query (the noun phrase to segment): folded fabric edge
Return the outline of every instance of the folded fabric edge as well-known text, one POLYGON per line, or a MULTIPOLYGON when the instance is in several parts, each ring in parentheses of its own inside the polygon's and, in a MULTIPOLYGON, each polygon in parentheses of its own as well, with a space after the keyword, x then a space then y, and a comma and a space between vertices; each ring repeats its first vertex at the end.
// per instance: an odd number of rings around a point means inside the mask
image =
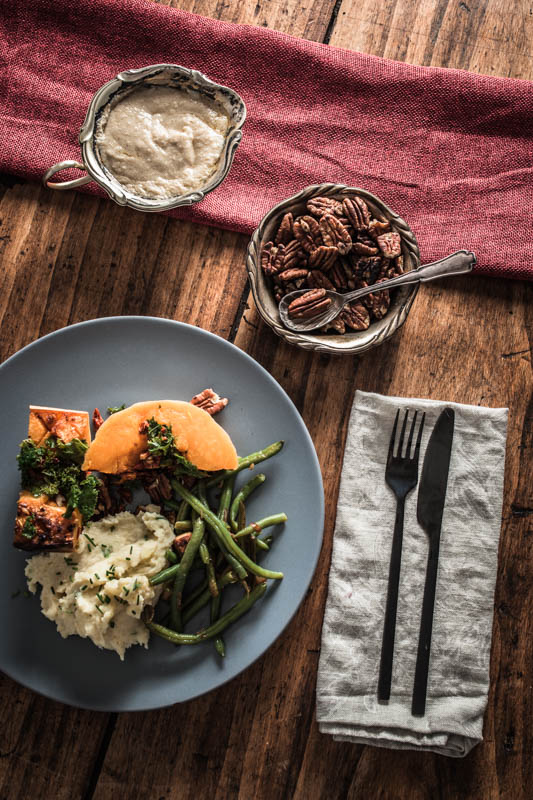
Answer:
POLYGON ((428 737, 428 741, 422 741, 410 735, 402 739, 391 737, 387 730, 376 731, 369 729, 335 725, 330 723, 321 723, 319 727, 319 732, 325 735, 331 735, 335 741, 342 741, 357 744, 399 750, 410 750, 432 752, 449 757, 463 758, 478 744, 482 741, 482 737, 470 737, 454 734, 450 735, 445 733, 436 735, 432 739, 428 737))

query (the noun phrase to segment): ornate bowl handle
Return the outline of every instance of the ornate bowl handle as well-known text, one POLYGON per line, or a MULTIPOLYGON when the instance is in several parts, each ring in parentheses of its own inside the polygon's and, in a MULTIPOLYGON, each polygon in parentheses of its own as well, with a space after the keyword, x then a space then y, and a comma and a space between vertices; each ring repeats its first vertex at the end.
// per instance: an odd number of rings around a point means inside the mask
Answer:
POLYGON ((84 185, 93 181, 89 174, 79 178, 61 182, 54 182, 50 180, 54 174, 68 168, 77 168, 85 171, 86 169, 84 164, 76 161, 63 161, 57 163, 48 169, 46 173, 43 176, 42 181, 44 185, 51 189, 64 190, 84 185))

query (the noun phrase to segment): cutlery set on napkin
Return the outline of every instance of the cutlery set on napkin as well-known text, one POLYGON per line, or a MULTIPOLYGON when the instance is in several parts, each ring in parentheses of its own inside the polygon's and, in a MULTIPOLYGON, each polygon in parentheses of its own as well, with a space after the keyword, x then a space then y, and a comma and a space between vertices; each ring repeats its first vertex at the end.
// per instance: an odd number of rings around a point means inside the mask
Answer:
POLYGON ((350 420, 340 488, 317 687, 317 716, 320 730, 340 740, 390 747, 428 750, 452 756, 465 756, 482 738, 483 716, 487 701, 492 620, 503 487, 507 410, 386 397, 357 391, 350 420), (418 458, 424 457, 419 481, 418 458))

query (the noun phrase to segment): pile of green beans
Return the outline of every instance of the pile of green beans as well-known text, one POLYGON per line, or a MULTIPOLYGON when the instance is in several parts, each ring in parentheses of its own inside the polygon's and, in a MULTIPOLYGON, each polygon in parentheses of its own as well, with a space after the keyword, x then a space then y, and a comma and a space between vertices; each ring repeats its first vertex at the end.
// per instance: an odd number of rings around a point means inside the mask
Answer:
POLYGON ((216 651, 221 657, 225 656, 226 646, 221 634, 233 622, 240 618, 266 592, 268 580, 281 580, 284 573, 263 568, 256 560, 257 553, 268 549, 273 537, 260 538, 259 534, 265 528, 284 523, 288 518, 283 512, 246 525, 246 500, 267 479, 263 473, 256 474, 235 493, 236 474, 277 454, 283 446, 283 442, 277 442, 264 449, 239 459, 237 468, 197 480, 193 487, 178 477, 170 481, 174 496, 165 501, 166 507, 176 513, 175 530, 182 543, 187 541, 181 557, 172 550, 167 551, 168 566, 150 579, 151 586, 163 585, 166 595, 170 597, 170 609, 162 624, 145 617, 145 623, 151 632, 177 645, 194 644, 213 639, 216 651), (239 583, 244 589, 244 596, 225 613, 221 613, 222 592, 226 586, 239 583), (210 608, 210 621, 208 626, 193 634, 185 633, 183 627, 208 603, 210 608), (189 576, 199 568, 204 571, 203 578, 192 591, 187 592, 189 576), (208 490, 220 486, 220 494, 215 512, 208 494, 208 490))

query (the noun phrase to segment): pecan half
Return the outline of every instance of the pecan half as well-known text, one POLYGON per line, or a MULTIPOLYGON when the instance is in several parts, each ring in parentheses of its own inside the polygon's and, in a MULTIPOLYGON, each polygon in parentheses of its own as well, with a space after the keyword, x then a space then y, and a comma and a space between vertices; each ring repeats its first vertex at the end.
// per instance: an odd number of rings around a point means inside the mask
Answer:
POLYGON ((390 225, 388 221, 384 220, 372 219, 368 227, 368 231, 370 236, 375 239, 380 235, 386 232, 390 231, 390 225))
POLYGON ((376 241, 383 254, 388 258, 393 258, 401 255, 401 239, 399 234, 394 232, 388 232, 377 237, 376 241))
POLYGON ((375 255, 379 252, 378 247, 370 246, 362 242, 353 242, 353 251, 360 255, 375 255))
POLYGON ((344 323, 350 328, 354 330, 366 330, 370 324, 370 316, 368 311, 361 303, 357 302, 348 304, 343 310, 340 315, 344 323))
POLYGON ((289 243, 284 246, 283 259, 283 269, 293 268, 299 265, 305 265, 307 258, 307 253, 302 248, 300 244, 296 239, 292 239, 289 243))
POLYGON ((360 231, 367 230, 371 219, 370 212, 366 203, 362 198, 355 196, 350 198, 344 198, 343 205, 344 213, 356 231, 360 231))
POLYGON ((196 395, 190 400, 191 404, 202 408, 212 416, 223 409, 229 402, 228 398, 222 398, 211 388, 209 388, 196 395))
POLYGON ((310 213, 316 217, 320 217, 327 213, 341 215, 343 211, 342 203, 334 198, 326 197, 316 197, 310 199, 307 203, 307 208, 310 213))
POLYGON ((320 269, 324 271, 329 270, 337 258, 339 254, 337 247, 333 246, 325 246, 323 245, 318 247, 309 255, 308 264, 311 269, 320 269))
POLYGON ((292 281, 296 281, 303 278, 306 278, 308 274, 308 270, 304 269, 295 268, 291 268, 284 271, 278 274, 277 278, 284 283, 287 283, 292 281))
POLYGON ((317 269, 310 272, 308 276, 308 285, 312 288, 323 288, 327 290, 334 290, 335 288, 329 279, 324 273, 317 269))
POLYGON ((98 408, 95 408, 93 412, 92 420, 95 432, 97 432, 99 428, 100 428, 104 421, 100 413, 98 408))
POLYGON ((294 236, 305 250, 310 253, 318 247, 322 242, 320 231, 319 224, 315 218, 310 216, 301 216, 294 221, 293 226, 294 236))
POLYGON ((293 216, 291 212, 287 212, 282 219, 275 238, 275 244, 288 244, 293 238, 293 216))
POLYGON ((352 249, 352 240, 348 231, 338 218, 328 213, 321 217, 319 224, 321 234, 325 245, 331 247, 336 247, 341 255, 345 255, 352 249))
POLYGON ((326 296, 326 290, 322 288, 318 288, 305 293, 291 302, 288 307, 288 315, 295 318, 309 318, 321 313, 331 304, 331 299, 326 296))
POLYGON ((346 326, 340 315, 338 316, 321 329, 325 332, 328 332, 329 330, 333 330, 340 334, 344 334, 346 331, 346 326))
POLYGON ((371 257, 358 259, 356 271, 359 277, 363 279, 369 285, 375 283, 380 276, 380 274, 383 264, 382 258, 378 256, 371 257))
POLYGON ((338 260, 336 260, 330 270, 328 276, 334 285, 337 290, 347 289, 347 279, 344 271, 341 265, 338 260))
MULTIPOLYGON (((361 298, 362 302, 376 320, 382 319, 386 314, 390 305, 390 295, 388 290, 384 290, 380 292, 373 293, 361 298)), ((377 283, 383 282, 386 278, 378 280, 377 283)))
POLYGON ((185 532, 175 537, 173 544, 173 549, 180 554, 183 555, 187 545, 192 535, 192 532, 185 532))
POLYGON ((263 246, 261 254, 261 267, 267 276, 271 276, 276 274, 284 268, 284 247, 282 244, 276 245, 272 242, 268 242, 263 246))

